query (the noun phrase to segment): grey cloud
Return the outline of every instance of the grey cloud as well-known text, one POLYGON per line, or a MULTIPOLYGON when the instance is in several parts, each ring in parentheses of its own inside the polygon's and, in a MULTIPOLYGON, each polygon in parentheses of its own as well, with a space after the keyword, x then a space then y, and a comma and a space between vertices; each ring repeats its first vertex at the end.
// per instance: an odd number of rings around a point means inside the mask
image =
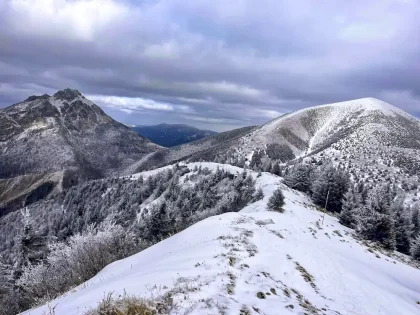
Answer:
POLYGON ((191 1, 179 0, 136 2, 106 1, 55 1, 55 12, 50 15, 39 0, 33 0, 31 5, 23 5, 21 1, 11 0, 0 5, 0 106, 6 106, 21 100, 32 94, 50 93, 66 87, 79 88, 83 94, 98 96, 97 102, 116 118, 130 124, 143 124, 149 122, 189 122, 198 126, 210 125, 219 130, 246 125, 263 123, 274 115, 308 106, 369 96, 381 98, 414 113, 420 97, 419 84, 420 45, 416 39, 420 24, 417 17, 420 13, 420 5, 415 1, 389 0, 341 2, 330 0, 321 3, 312 1, 245 0, 235 1, 209 0, 191 1), (131 98, 155 104, 167 104, 172 109, 164 111, 161 107, 133 105, 118 101, 110 105, 111 98, 131 98), (410 96, 410 102, 403 98, 401 93, 410 96), (91 12, 100 12, 91 16, 91 12))

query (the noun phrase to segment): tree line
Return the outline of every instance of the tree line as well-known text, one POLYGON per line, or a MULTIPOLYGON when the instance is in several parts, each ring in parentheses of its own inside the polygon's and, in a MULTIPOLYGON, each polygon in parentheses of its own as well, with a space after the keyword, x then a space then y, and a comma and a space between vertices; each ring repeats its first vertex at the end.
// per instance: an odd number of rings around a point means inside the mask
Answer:
POLYGON ((214 171, 199 166, 190 171, 187 167, 176 165, 173 167, 146 177, 132 178, 116 178, 91 181, 71 188, 56 198, 35 203, 20 212, 12 213, 0 219, 0 246, 1 251, 0 268, 0 314, 17 313, 52 299, 90 278, 111 262, 131 255, 209 216, 238 211, 251 202, 263 198, 262 190, 256 190, 254 178, 246 171, 236 175, 219 168, 214 171))
POLYGON ((412 258, 420 261, 420 205, 416 203, 412 204, 407 200, 404 190, 394 183, 369 183, 351 181, 349 173, 329 163, 320 166, 311 164, 299 163, 284 171, 284 183, 291 188, 307 193, 316 205, 337 214, 341 224, 354 229, 361 238, 379 243, 385 248, 391 250, 396 250, 407 255, 411 254, 412 258))

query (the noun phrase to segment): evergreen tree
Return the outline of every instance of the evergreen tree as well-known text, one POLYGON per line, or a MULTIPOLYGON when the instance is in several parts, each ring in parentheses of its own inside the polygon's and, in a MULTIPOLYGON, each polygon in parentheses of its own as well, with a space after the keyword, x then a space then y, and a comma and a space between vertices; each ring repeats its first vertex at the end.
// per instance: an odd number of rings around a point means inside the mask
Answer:
POLYGON ((150 217, 148 221, 149 237, 151 240, 158 241, 165 237, 168 233, 170 229, 169 224, 169 219, 167 215, 166 207, 166 203, 164 202, 157 206, 156 206, 151 209, 151 213, 150 217))
POLYGON ((253 200, 254 202, 260 200, 264 198, 264 194, 262 188, 260 187, 255 193, 253 197, 253 200))
POLYGON ((160 197, 165 190, 166 183, 165 183, 163 179, 161 180, 157 183, 157 186, 155 190, 155 198, 156 198, 160 197))
POLYGON ((180 213, 180 220, 185 223, 187 222, 189 217, 191 216, 191 212, 189 208, 183 206, 186 202, 188 205, 190 193, 189 195, 190 188, 186 186, 186 188, 181 189, 178 195, 178 197, 173 204, 174 211, 176 211, 180 213))
POLYGON ((263 152, 261 151, 254 151, 253 155, 252 156, 251 160, 249 164, 250 169, 259 169, 259 168, 261 164, 261 158, 263 154, 263 152))
POLYGON ((391 216, 387 214, 383 214, 378 212, 374 210, 368 206, 363 206, 360 210, 358 215, 357 230, 362 237, 366 239, 374 241, 382 244, 386 249, 394 250, 396 245, 396 239, 394 223, 391 216))
POLYGON ((273 194, 270 198, 267 205, 269 210, 274 211, 280 212, 284 212, 283 206, 285 205, 284 196, 279 186, 279 188, 275 190, 273 194))
POLYGON ((411 220, 412 224, 412 238, 414 239, 420 236, 420 204, 418 203, 415 205, 414 206, 412 212, 411 220))
POLYGON ((265 162, 265 166, 264 171, 267 172, 271 172, 272 166, 272 164, 270 160, 267 160, 266 164, 265 162))
POLYGON ((357 214, 360 206, 362 206, 362 198, 360 194, 354 187, 350 187, 346 193, 343 197, 341 214, 339 216, 339 222, 344 225, 351 228, 355 228, 357 224, 357 214))
POLYGON ((357 224, 359 233, 366 239, 378 242, 388 249, 393 249, 397 248, 406 253, 410 245, 410 241, 408 231, 410 231, 410 225, 409 221, 404 213, 403 198, 399 198, 395 199, 396 193, 395 187, 387 184, 375 186, 375 187, 369 191, 366 197, 366 204, 362 207, 360 212, 357 217, 357 224))
POLYGON ((26 207, 22 212, 23 229, 22 234, 20 238, 20 258, 17 263, 19 267, 31 265, 41 261, 46 251, 47 243, 45 236, 38 235, 37 231, 34 230, 33 223, 29 210, 26 207))
POLYGON ((0 314, 2 315, 17 314, 26 309, 31 305, 32 300, 27 298, 23 291, 18 288, 15 283, 17 276, 20 276, 21 272, 16 273, 14 267, 10 265, 3 263, 0 259, 0 314))
POLYGON ((396 236, 394 223, 392 217, 388 215, 380 215, 380 220, 379 220, 377 225, 375 241, 377 241, 381 243, 385 248, 391 250, 395 250, 396 248, 396 236))
POLYGON ((370 240, 374 240, 375 238, 377 218, 377 213, 374 211, 368 206, 365 205, 361 207, 360 208, 357 214, 357 232, 365 239, 370 240))
POLYGON ((397 250, 405 254, 410 254, 410 248, 411 234, 412 228, 410 218, 406 212, 403 202, 405 198, 400 198, 394 202, 391 208, 393 213, 393 218, 395 227, 396 247, 397 250))
POLYGON ((281 172, 280 167, 278 162, 274 162, 272 165, 272 167, 270 171, 271 173, 276 175, 281 176, 281 172))
POLYGON ((284 178, 284 182, 288 187, 304 192, 310 192, 312 170, 311 167, 305 164, 297 164, 285 174, 284 178))
POLYGON ((315 175, 315 179, 311 185, 312 195, 312 199, 314 203, 322 207, 324 207, 327 203, 327 210, 335 212, 340 212, 342 207, 342 200, 344 195, 347 191, 350 183, 348 174, 336 168, 333 165, 329 164, 320 169, 315 175))
POLYGON ((368 185, 364 185, 362 181, 361 184, 360 182, 361 186, 360 191, 359 191, 362 197, 362 203, 365 204, 367 203, 367 198, 369 193, 369 189, 368 185))
POLYGON ((390 212, 391 205, 395 196, 393 190, 389 184, 383 184, 375 187, 369 191, 366 202, 371 208, 377 212, 386 214, 390 212))

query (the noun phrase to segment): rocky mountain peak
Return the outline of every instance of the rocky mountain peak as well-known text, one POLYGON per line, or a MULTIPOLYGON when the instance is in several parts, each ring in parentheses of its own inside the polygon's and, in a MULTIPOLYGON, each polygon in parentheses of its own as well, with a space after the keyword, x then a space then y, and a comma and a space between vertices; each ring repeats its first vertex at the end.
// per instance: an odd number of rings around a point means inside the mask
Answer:
POLYGON ((74 89, 66 88, 66 89, 58 91, 53 95, 55 98, 70 102, 76 98, 81 96, 82 98, 83 96, 78 90, 74 89))
POLYGON ((41 99, 49 99, 50 97, 50 95, 46 94, 44 94, 40 96, 34 95, 30 96, 23 102, 30 102, 41 99))
POLYGON ((16 209, 10 205, 13 200, 19 206, 26 197, 26 193, 21 195, 22 191, 29 193, 35 188, 40 187, 50 178, 54 178, 54 186, 58 182, 62 182, 63 186, 70 186, 76 182, 88 179, 98 178, 117 173, 144 156, 161 148, 140 136, 129 128, 106 115, 102 109, 86 98, 78 90, 64 89, 52 95, 32 96, 26 100, 0 110, 0 178, 0 191, 5 191, 16 186, 16 182, 23 183, 20 187, 17 194, 13 192, 6 197, 0 195, 0 217, 2 212, 16 209), (19 177, 27 175, 25 182, 19 177), (2 188, 2 178, 7 181, 2 188))

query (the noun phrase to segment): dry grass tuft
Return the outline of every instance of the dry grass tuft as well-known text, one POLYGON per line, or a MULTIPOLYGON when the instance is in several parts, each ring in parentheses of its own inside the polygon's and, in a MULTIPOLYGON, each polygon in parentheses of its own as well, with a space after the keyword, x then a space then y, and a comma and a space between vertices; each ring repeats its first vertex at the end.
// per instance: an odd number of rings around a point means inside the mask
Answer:
POLYGON ((100 302, 97 308, 89 311, 84 315, 154 315, 158 313, 151 302, 147 300, 133 296, 128 296, 126 295, 117 299, 112 298, 112 293, 110 293, 100 302))

